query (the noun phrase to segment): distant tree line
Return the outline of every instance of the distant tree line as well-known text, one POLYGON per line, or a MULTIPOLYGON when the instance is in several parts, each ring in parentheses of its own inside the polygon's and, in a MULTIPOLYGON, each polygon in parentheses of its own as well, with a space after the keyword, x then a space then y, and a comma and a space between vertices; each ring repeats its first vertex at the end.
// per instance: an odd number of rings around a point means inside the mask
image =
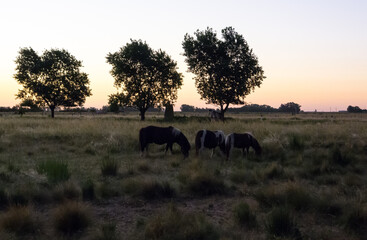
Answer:
MULTIPOLYGON (((274 112, 283 112, 288 113, 297 114, 301 111, 301 107, 299 104, 292 102, 288 102, 290 103, 281 104, 280 108, 275 108, 268 105, 250 104, 248 104, 239 108, 228 108, 228 112, 236 113, 243 112, 274 112)), ((182 104, 180 108, 182 112, 208 112, 210 108, 198 108, 190 105, 184 104, 182 104)))

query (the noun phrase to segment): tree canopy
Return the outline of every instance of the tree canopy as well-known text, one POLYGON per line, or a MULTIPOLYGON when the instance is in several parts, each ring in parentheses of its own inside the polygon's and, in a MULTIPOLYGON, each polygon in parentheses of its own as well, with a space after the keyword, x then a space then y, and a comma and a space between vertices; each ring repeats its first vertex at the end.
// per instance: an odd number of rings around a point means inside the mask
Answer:
POLYGON ((61 106, 67 107, 76 106, 80 106, 85 103, 86 97, 91 96, 91 91, 89 87, 89 82, 87 74, 80 71, 83 63, 77 59, 64 49, 61 50, 57 49, 45 50, 41 57, 31 48, 21 48, 19 54, 15 61, 16 65, 16 73, 14 76, 17 81, 23 88, 18 91, 17 98, 28 101, 32 100, 41 105, 46 105, 50 108, 52 117, 54 117, 54 111, 56 107, 61 106))
POLYGON ((182 86, 182 74, 177 72, 177 63, 170 58, 165 52, 161 50, 155 51, 150 48, 147 43, 140 40, 132 40, 118 51, 107 55, 107 62, 112 65, 111 73, 115 80, 115 87, 121 88, 121 92, 116 93, 109 96, 109 103, 116 102, 117 98, 122 106, 129 106, 137 108, 140 112, 141 120, 145 120, 145 113, 149 107, 153 107, 164 106, 169 103, 172 104, 177 100, 177 90, 182 86))
POLYGON ((279 111, 282 112, 288 112, 294 114, 298 114, 300 111, 301 105, 298 104, 293 102, 287 102, 289 103, 281 104, 280 108, 279 106, 279 111))
POLYGON ((265 77, 263 69, 258 63, 258 59, 248 45, 243 36, 239 34, 231 27, 227 27, 221 31, 223 40, 218 39, 217 35, 210 27, 203 31, 198 30, 193 34, 196 36, 185 35, 183 43, 184 55, 190 71, 195 74, 195 82, 198 92, 203 100, 210 104, 219 105, 222 115, 228 108, 229 104, 243 104, 245 96, 251 93, 255 88, 260 86, 265 77))

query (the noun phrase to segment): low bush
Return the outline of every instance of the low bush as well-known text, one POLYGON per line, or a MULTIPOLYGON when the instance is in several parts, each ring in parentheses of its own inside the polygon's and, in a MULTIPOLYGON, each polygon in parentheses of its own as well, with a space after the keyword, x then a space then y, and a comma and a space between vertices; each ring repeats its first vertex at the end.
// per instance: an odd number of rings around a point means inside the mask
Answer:
POLYGON ((145 229, 145 238, 148 239, 173 240, 171 239, 180 240, 191 240, 195 239, 206 240, 214 240, 219 239, 219 234, 214 226, 206 220, 206 219, 203 215, 191 213, 185 214, 180 211, 176 208, 171 206, 165 213, 152 218, 147 223, 145 229))
POLYGON ((89 226, 91 222, 91 218, 88 209, 81 203, 68 201, 57 207, 54 212, 53 219, 54 227, 57 232, 65 235, 70 236, 78 232, 85 230, 89 226))
POLYGON ((95 183, 90 179, 89 179, 83 183, 82 186, 82 194, 83 200, 93 200, 95 197, 95 183))
POLYGON ((342 218, 342 221, 344 225, 347 230, 355 233, 363 237, 367 237, 367 209, 360 205, 355 205, 357 206, 351 206, 349 210, 345 212, 342 218))
POLYGON ((297 151, 302 151, 305 147, 305 142, 302 135, 297 134, 293 134, 289 136, 289 145, 290 149, 297 151))
POLYGON ((160 183, 153 181, 154 182, 149 182, 145 181, 147 182, 142 182, 140 190, 138 190, 138 194, 145 198, 149 200, 154 199, 167 198, 171 198, 176 196, 176 191, 168 182, 164 182, 160 183))
POLYGON ((108 157, 106 157, 102 160, 101 165, 101 172, 103 176, 116 176, 118 172, 119 167, 119 163, 116 159, 108 157))
POLYGON ((265 226, 268 233, 271 238, 275 237, 291 237, 294 239, 300 239, 301 235, 297 227, 294 219, 289 209, 283 207, 279 207, 272 210, 270 214, 267 217, 265 226))
POLYGON ((257 225, 256 217, 251 210, 248 204, 244 202, 241 202, 235 206, 233 212, 235 220, 240 226, 242 226, 250 228, 256 227, 257 225))
POLYGON ((76 183, 69 181, 58 185, 57 185, 54 191, 53 196, 56 201, 76 200, 82 199, 81 198, 81 190, 79 186, 76 183))
POLYGON ((54 160, 47 160, 45 161, 39 162, 37 168, 37 172, 40 174, 45 174, 47 178, 50 183, 55 184, 65 181, 66 181, 70 178, 70 174, 68 169, 68 165, 66 162, 54 160))
POLYGON ((336 164, 344 167, 350 164, 353 160, 353 156, 349 152, 344 149, 343 148, 343 152, 338 146, 334 146, 331 150, 331 156, 332 162, 336 164))
POLYGON ((213 195, 222 195, 227 193, 228 189, 224 183, 224 181, 220 178, 207 173, 200 173, 200 172, 190 176, 190 177, 187 181, 186 186, 189 192, 197 196, 201 196, 201 197, 213 195))
POLYGON ((0 222, 1 229, 2 229, 8 232, 14 233, 18 235, 34 234, 40 230, 40 224, 36 218, 32 210, 27 206, 14 206, 1 215, 0 222))
POLYGON ((95 240, 116 240, 121 239, 116 232, 116 224, 114 223, 105 223, 101 225, 96 234, 92 239, 95 240))

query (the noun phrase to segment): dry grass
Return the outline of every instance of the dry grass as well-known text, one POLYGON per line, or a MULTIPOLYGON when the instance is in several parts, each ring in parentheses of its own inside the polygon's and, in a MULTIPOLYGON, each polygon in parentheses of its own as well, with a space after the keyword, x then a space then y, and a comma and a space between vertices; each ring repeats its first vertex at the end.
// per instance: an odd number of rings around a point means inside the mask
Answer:
MULTIPOLYGON (((269 223, 270 213, 273 208, 288 208, 302 236, 320 236, 320 227, 333 238, 345 239, 354 233, 357 239, 360 235, 358 223, 364 219, 364 211, 348 211, 349 206, 365 206, 367 199, 367 165, 365 158, 367 151, 367 128, 365 115, 351 114, 321 114, 302 114, 295 116, 280 114, 229 114, 226 122, 211 122, 199 115, 180 117, 169 123, 162 121, 161 116, 148 115, 146 122, 140 122, 135 115, 124 116, 120 115, 97 116, 61 115, 54 119, 37 115, 26 115, 21 117, 10 115, 0 117, 0 212, 5 214, 9 205, 32 205, 41 210, 40 217, 44 222, 51 222, 53 205, 70 200, 88 200, 90 214, 97 217, 88 219, 100 229, 105 221, 116 223, 115 233, 130 239, 144 239, 142 227, 150 226, 149 216, 156 215, 165 218, 160 212, 169 201, 178 202, 182 217, 191 212, 200 211, 206 222, 213 222, 223 239, 267 239, 265 223, 269 223), (138 130, 148 125, 175 126, 184 133, 193 147, 196 133, 199 129, 222 130, 227 134, 234 132, 252 132, 263 147, 263 155, 258 159, 251 149, 248 157, 243 157, 241 151, 234 151, 229 162, 219 155, 195 157, 192 150, 189 158, 184 160, 179 147, 174 145, 173 154, 164 155, 164 146, 152 144, 149 148, 149 156, 140 158, 138 142, 138 130), (233 223, 233 206, 242 201, 247 202, 259 226, 250 230, 233 223), (137 219, 144 219, 139 230, 136 226, 137 219), (110 162, 104 161, 107 155, 110 162)), ((37 239, 55 238, 58 233, 49 232, 37 234, 37 239)), ((188 217, 201 224, 197 217, 188 217)), ((0 239, 7 239, 7 235, 0 234, 0 239)), ((89 233, 80 233, 86 239, 89 233)))

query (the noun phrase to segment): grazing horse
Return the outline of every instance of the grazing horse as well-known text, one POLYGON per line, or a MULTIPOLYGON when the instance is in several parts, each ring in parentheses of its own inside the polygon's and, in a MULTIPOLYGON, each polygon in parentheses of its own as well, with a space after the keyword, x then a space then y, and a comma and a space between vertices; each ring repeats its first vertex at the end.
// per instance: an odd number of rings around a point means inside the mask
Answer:
POLYGON ((217 146, 219 146, 221 151, 225 154, 225 136, 223 132, 224 131, 213 131, 215 132, 208 130, 201 130, 197 132, 195 140, 196 155, 200 155, 198 154, 205 148, 213 149, 212 150, 211 158, 213 156, 214 150, 217 146))
POLYGON ((224 119, 223 114, 217 111, 210 109, 209 111, 209 115, 211 119, 212 120, 213 120, 217 121, 222 120, 224 119))
POLYGON ((243 154, 244 156, 245 154, 245 148, 246 150, 247 155, 249 151, 249 147, 252 147, 257 155, 261 155, 262 149, 258 142, 253 136, 251 133, 237 134, 239 133, 231 133, 226 137, 225 142, 225 147, 227 158, 228 161, 230 153, 233 148, 242 148, 243 154))
POLYGON ((141 155, 143 155, 144 150, 148 151, 148 145, 151 143, 160 144, 158 145, 167 144, 166 147, 165 153, 167 153, 168 149, 172 150, 173 143, 177 143, 181 147, 181 151, 184 156, 184 158, 188 157, 190 148, 191 148, 190 144, 184 134, 178 129, 171 126, 164 128, 165 127, 148 126, 140 129, 139 136, 139 141, 140 145, 141 155))

